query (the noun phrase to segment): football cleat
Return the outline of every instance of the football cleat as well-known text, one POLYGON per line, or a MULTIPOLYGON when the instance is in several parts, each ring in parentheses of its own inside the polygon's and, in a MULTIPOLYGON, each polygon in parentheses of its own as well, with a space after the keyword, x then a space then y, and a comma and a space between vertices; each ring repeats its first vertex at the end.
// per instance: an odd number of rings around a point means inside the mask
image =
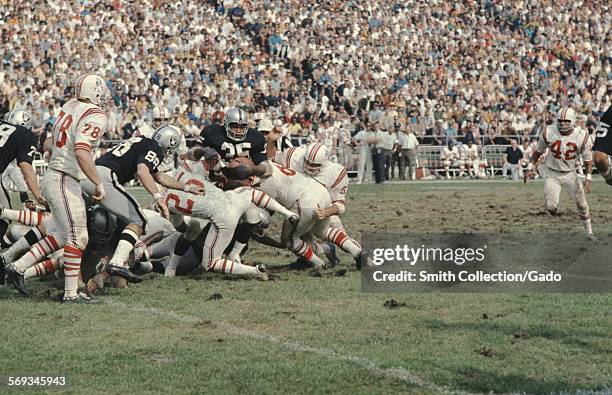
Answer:
POLYGON ((67 298, 63 297, 62 298, 60 302, 62 303, 79 304, 99 304, 101 300, 94 298, 92 298, 83 293, 79 292, 76 297, 71 298, 67 298))
POLYGON ((588 233, 587 235, 587 239, 591 241, 596 241, 599 239, 592 233, 588 233))
POLYGON ((288 219, 289 223, 294 226, 296 226, 298 224, 300 217, 299 215, 295 214, 296 215, 291 215, 288 219))
POLYGON ((130 282, 134 283, 138 283, 142 282, 142 278, 132 272, 126 267, 116 265, 108 264, 106 271, 112 276, 118 276, 123 278, 130 282))
POLYGON ((339 263, 339 258, 337 257, 335 245, 331 243, 325 243, 329 246, 330 252, 325 254, 325 255, 328 261, 328 267, 333 268, 339 263))
POLYGON ((132 269, 134 271, 140 274, 144 274, 149 273, 154 270, 153 269, 153 265, 151 262, 147 261, 140 261, 136 263, 132 269))
POLYGON ((256 267, 258 270, 257 278, 263 281, 267 281, 269 278, 269 273, 267 269, 264 265, 257 265, 256 267))
POLYGON ((14 286, 22 296, 29 296, 29 292, 26 286, 25 281, 23 274, 18 271, 14 266, 10 265, 5 268, 6 274, 9 281, 13 283, 14 286))

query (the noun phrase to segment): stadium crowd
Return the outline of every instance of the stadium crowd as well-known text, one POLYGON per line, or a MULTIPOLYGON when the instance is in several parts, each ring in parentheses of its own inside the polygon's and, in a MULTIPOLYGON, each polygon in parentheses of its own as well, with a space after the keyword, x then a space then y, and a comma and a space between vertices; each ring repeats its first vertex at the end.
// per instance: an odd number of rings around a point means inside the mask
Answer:
POLYGON ((113 140, 126 138, 149 123, 154 106, 166 107, 188 138, 196 136, 202 127, 221 120, 228 108, 239 105, 253 114, 266 113, 286 135, 324 142, 343 165, 350 165, 350 151, 358 142, 351 137, 377 123, 380 130, 411 129, 421 144, 445 145, 452 140, 481 144, 507 143, 512 135, 520 138, 537 134, 561 105, 571 104, 581 116, 581 122, 591 130, 612 100, 610 15, 606 1, 542 2, 465 1, 452 3, 441 1, 265 1, 90 1, 0 1, 1 62, 0 67, 0 113, 23 108, 34 115, 34 130, 50 129, 61 105, 71 93, 72 78, 87 70, 104 76, 112 93, 111 126, 105 138, 113 140))

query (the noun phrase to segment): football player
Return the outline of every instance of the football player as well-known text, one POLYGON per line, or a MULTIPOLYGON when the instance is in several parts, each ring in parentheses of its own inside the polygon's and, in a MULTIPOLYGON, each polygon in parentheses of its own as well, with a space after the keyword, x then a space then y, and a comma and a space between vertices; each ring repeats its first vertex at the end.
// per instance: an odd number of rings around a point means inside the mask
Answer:
MULTIPOLYGON (((222 125, 216 124, 209 125, 203 129, 197 143, 203 147, 210 147, 216 150, 220 155, 222 160, 227 163, 233 158, 245 156, 251 159, 254 164, 253 173, 258 176, 262 176, 270 171, 266 153, 266 140, 262 134, 256 130, 248 127, 248 115, 244 110, 237 108, 232 108, 227 111, 224 117, 222 125)), ((188 157, 192 160, 199 160, 202 155, 202 151, 198 149, 190 151, 188 157)))
MULTIPOLYGON (((127 224, 123 231, 116 250, 108 266, 109 273, 123 277, 129 281, 139 282, 141 279, 130 271, 127 266, 128 257, 138 239, 146 230, 147 221, 138 203, 122 186, 136 177, 153 198, 156 206, 165 218, 169 218, 168 209, 156 183, 170 189, 176 189, 197 194, 202 194, 203 190, 198 186, 182 184, 159 170, 161 163, 167 158, 173 156, 180 143, 180 133, 177 127, 170 125, 165 125, 156 130, 152 138, 142 137, 134 137, 113 148, 96 161, 97 170, 101 177, 107 197, 99 204, 104 208, 118 217, 127 224)), ((86 180, 81 183, 82 190, 89 195, 93 194, 95 187, 91 181, 86 180)))
MULTIPOLYGON (((348 192, 349 182, 346 168, 339 164, 327 160, 327 147, 320 143, 312 143, 307 146, 293 147, 277 155, 277 162, 284 166, 310 177, 326 187, 331 197, 331 205, 317 208, 316 213, 319 221, 329 217, 329 228, 325 230, 323 239, 337 246, 350 255, 355 259, 357 268, 361 266, 361 247, 358 242, 348 236, 340 218, 345 211, 346 196, 348 192)), ((329 249, 330 245, 314 243, 317 252, 322 251, 328 258, 332 267, 337 261, 334 249, 329 249)))
MULTIPOLYGON (((64 104, 53 127, 53 147, 48 170, 43 180, 43 189, 52 211, 58 228, 54 235, 48 235, 36 244, 40 259, 64 247, 65 281, 63 302, 96 303, 91 299, 78 292, 78 279, 82 255, 88 241, 86 206, 81 194, 80 180, 89 179, 94 185, 93 200, 97 202, 102 201, 105 196, 104 186, 95 166, 93 158, 93 149, 97 147, 100 139, 107 129, 108 118, 102 108, 108 97, 108 90, 103 78, 94 74, 85 74, 78 78, 75 85, 75 97, 64 104)), ((23 272, 37 261, 19 260, 6 269, 9 279, 15 283, 23 281, 23 272)))
MULTIPOLYGON (((281 245, 290 245, 290 249, 298 256, 308 260, 316 270, 324 267, 325 263, 315 254, 310 242, 306 242, 300 238, 310 232, 315 236, 321 239, 325 239, 325 232, 329 225, 329 218, 319 219, 317 212, 317 208, 329 208, 332 204, 332 200, 325 186, 313 179, 286 167, 273 163, 271 167, 272 171, 271 176, 262 178, 256 177, 250 181, 250 184, 261 190, 287 208, 298 213, 300 217, 298 224, 294 227, 290 221, 284 221, 281 237, 281 245)), ((246 162, 248 168, 248 158, 241 157, 234 160, 230 163, 230 168, 243 166, 246 162)), ((223 171, 228 170, 224 167, 223 171)))
POLYGON ((530 173, 528 178, 533 178, 535 174, 535 168, 541 155, 548 149, 549 151, 546 161, 540 171, 544 179, 545 205, 548 212, 553 216, 557 213, 561 188, 564 187, 575 201, 588 238, 594 240, 590 214, 585 192, 590 192, 591 188, 592 168, 592 154, 588 131, 575 125, 575 111, 569 107, 563 107, 558 111, 556 123, 547 127, 541 135, 528 167, 530 173), (583 158, 586 168, 586 178, 583 186, 576 172, 576 162, 579 156, 583 158))
MULTIPOLYGON (((2 177, 9 166, 15 160, 28 187, 37 201, 42 204, 47 203, 41 194, 35 172, 32 166, 33 156, 36 151, 36 138, 29 128, 31 123, 29 114, 24 111, 14 111, 5 115, 5 119, 0 121, 0 208, 5 207, 10 209, 11 205, 10 196, 3 182, 2 177)), ((0 245, 4 248, 9 246, 2 241, 9 224, 6 220, 0 220, 0 245)))
POLYGON ((174 278, 178 264, 193 242, 201 232, 199 219, 210 221, 211 227, 205 239, 202 264, 206 270, 224 274, 250 276, 267 279, 267 273, 265 268, 262 264, 253 268, 221 256, 232 240, 236 228, 241 218, 252 204, 278 213, 286 217, 291 226, 295 226, 299 219, 299 215, 287 209, 266 194, 249 187, 241 187, 228 191, 223 191, 202 177, 191 175, 186 182, 187 185, 204 185, 206 193, 201 197, 178 191, 172 191, 165 196, 167 204, 171 212, 178 215, 188 215, 192 216, 188 229, 183 237, 178 240, 173 253, 165 270, 165 276, 174 278))
POLYGON ((440 158, 442 161, 444 167, 446 178, 450 180, 449 170, 451 166, 455 167, 459 167, 460 171, 459 173, 459 177, 463 177, 465 170, 465 166, 463 160, 461 160, 461 155, 458 149, 455 145, 451 139, 443 150, 440 158))
POLYGON ((612 106, 610 106, 603 115, 596 131, 596 137, 593 149, 594 153, 593 157, 595 165, 599 172, 606 181, 608 185, 612 186, 612 166, 609 159, 612 154, 612 133, 610 133, 612 122, 612 106))

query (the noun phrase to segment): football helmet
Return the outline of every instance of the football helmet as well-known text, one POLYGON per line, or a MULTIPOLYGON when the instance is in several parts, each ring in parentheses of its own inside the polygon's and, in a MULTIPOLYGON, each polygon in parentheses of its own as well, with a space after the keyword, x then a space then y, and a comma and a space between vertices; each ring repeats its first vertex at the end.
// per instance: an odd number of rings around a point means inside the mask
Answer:
POLYGON ((163 125, 169 122, 170 118, 170 113, 166 107, 157 105, 153 108, 152 113, 152 123, 154 128, 159 128, 163 125))
POLYGON ((32 119, 30 114, 26 111, 20 110, 16 110, 5 114, 4 120, 14 125, 19 125, 29 129, 31 128, 32 119))
POLYGON ((327 160, 327 146, 317 142, 310 144, 306 147, 306 151, 304 155, 304 170, 307 175, 314 176, 320 173, 324 167, 327 160))
POLYGON ((101 106, 106 103, 108 96, 108 89, 104 80, 101 76, 94 74, 83 74, 77 80, 75 86, 75 94, 78 99, 89 99, 94 105, 101 106))
POLYGON ((110 241, 117 225, 117 218, 115 214, 111 213, 100 206, 97 205, 92 207, 89 218, 90 218, 90 227, 93 238, 97 241, 103 243, 110 241))
POLYGON ((263 132, 271 132, 274 128, 273 122, 267 119, 262 119, 259 123, 258 127, 258 131, 263 132))
POLYGON ((164 125, 157 129, 153 134, 152 139, 158 142, 162 150, 164 158, 171 157, 178 148, 180 143, 181 137, 180 129, 178 127, 171 125, 164 125))
POLYGON ((575 112, 572 108, 568 107, 562 107, 559 111, 557 115, 557 127, 560 133, 564 135, 569 135, 573 130, 575 126, 576 122, 576 116, 575 112))
POLYGON ((238 108, 232 108, 227 111, 224 117, 223 121, 223 125, 226 131, 227 136, 234 141, 242 141, 246 138, 248 127, 248 117, 247 113, 243 110, 238 108))

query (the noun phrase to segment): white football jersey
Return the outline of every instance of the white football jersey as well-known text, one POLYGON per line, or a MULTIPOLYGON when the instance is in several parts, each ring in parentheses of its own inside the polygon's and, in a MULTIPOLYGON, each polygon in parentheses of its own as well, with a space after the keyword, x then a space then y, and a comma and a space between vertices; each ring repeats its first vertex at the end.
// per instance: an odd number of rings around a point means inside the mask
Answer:
POLYGON ((346 195, 348 191, 349 180, 346 168, 340 164, 329 161, 326 161, 325 165, 317 175, 313 177, 306 175, 304 169, 304 156, 307 149, 303 146, 290 148, 275 156, 275 161, 282 166, 292 169, 314 179, 321 184, 326 187, 330 194, 333 203, 345 205, 346 195))
POLYGON ((462 158, 471 161, 479 159, 479 153, 478 146, 473 144, 471 148, 467 145, 463 145, 462 154, 462 158))
POLYGON ((317 181, 294 170, 273 162, 271 163, 272 175, 259 180, 259 186, 255 187, 264 192, 271 197, 287 208, 291 208, 296 202, 309 195, 329 195, 326 188, 317 181))
POLYGON ((458 148, 455 146, 453 146, 452 150, 449 150, 447 145, 443 150, 441 155, 441 159, 443 160, 447 160, 452 161, 460 159, 460 154, 458 148))
POLYGON ((558 131, 556 123, 547 127, 541 135, 536 148, 539 153, 544 153, 548 147, 549 151, 545 163, 546 167, 558 171, 563 172, 574 171, 576 168, 576 161, 580 155, 585 162, 592 161, 592 156, 591 145, 588 132, 580 127, 575 127, 570 135, 563 135, 558 131))
POLYGON ((101 137, 106 133, 108 121, 107 116, 101 108, 93 104, 82 102, 76 99, 71 99, 62 107, 52 130, 52 150, 49 168, 59 171, 80 180, 86 179, 77 162, 75 151, 80 150, 92 152, 98 147, 101 137))

